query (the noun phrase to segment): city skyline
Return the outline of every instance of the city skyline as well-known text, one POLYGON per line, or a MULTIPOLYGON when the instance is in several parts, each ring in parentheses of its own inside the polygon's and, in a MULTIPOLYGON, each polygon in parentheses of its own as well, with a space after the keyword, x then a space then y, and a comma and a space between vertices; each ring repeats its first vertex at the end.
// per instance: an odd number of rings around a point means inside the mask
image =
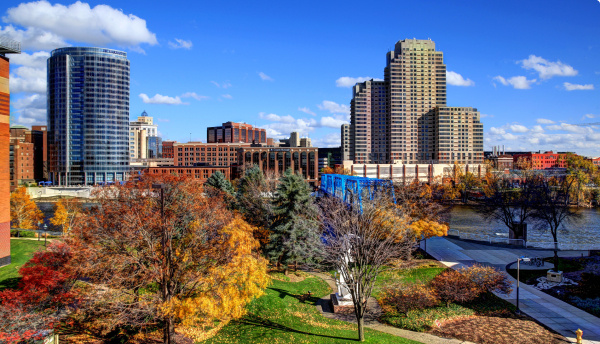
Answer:
POLYGON ((132 63, 131 76, 130 119, 134 119, 145 110, 157 120, 163 138, 187 143, 188 139, 207 141, 205 128, 227 121, 244 122, 267 129, 267 137, 285 138, 294 130, 303 136, 310 135, 314 146, 340 146, 340 124, 349 122, 351 87, 367 78, 384 79, 382 54, 390 50, 395 42, 406 39, 432 39, 444 53, 448 84, 448 106, 468 105, 480 109, 485 131, 485 151, 496 145, 505 145, 507 150, 542 150, 571 151, 590 156, 600 156, 600 129, 596 127, 578 127, 565 125, 599 121, 600 46, 595 39, 600 31, 600 25, 594 20, 600 12, 600 2, 570 5, 556 1, 505 2, 501 5, 467 2, 454 6, 437 1, 426 4, 394 5, 388 10, 353 6, 349 3, 288 5, 252 7, 248 4, 208 4, 182 12, 176 2, 159 14, 151 3, 143 7, 130 3, 58 3, 13 1, 0 11, 3 15, 0 33, 22 42, 23 55, 11 57, 11 109, 14 124, 45 124, 45 61, 52 49, 64 46, 96 46, 126 50, 132 63), (414 14, 426 10, 428 26, 419 25, 419 16, 400 16, 405 9, 414 14), (377 17, 375 25, 356 25, 373 19, 377 17), (120 25, 108 26, 109 18, 120 25))

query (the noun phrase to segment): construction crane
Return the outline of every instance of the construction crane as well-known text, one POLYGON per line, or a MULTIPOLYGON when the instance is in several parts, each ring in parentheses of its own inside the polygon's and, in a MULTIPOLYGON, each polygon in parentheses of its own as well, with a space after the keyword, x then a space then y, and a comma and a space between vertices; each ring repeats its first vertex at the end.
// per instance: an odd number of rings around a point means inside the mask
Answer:
POLYGON ((594 123, 590 123, 574 124, 568 124, 566 125, 577 126, 589 126, 600 125, 600 122, 596 122, 594 123))

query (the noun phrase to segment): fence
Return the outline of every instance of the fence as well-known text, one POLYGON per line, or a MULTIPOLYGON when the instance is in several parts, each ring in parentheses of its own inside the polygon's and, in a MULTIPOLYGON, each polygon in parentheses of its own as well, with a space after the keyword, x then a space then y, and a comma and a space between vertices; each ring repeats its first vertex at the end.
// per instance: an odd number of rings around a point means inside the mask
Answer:
POLYGON ((456 236, 461 239, 469 240, 486 242, 490 244, 497 243, 512 245, 520 245, 527 248, 527 242, 522 239, 512 239, 501 237, 492 236, 484 234, 476 233, 465 232, 461 233, 461 232, 455 229, 448 229, 448 235, 456 236), (457 234, 450 234, 455 233, 457 234))

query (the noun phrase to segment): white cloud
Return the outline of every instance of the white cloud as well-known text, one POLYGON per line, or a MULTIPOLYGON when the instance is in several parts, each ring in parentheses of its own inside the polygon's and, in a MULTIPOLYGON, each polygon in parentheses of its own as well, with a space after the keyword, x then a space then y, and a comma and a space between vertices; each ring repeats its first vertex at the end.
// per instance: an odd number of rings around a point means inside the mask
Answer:
POLYGON ((468 79, 465 80, 461 75, 455 72, 451 71, 447 71, 446 73, 447 83, 448 84, 456 86, 474 86, 475 84, 472 80, 468 79))
POLYGON ((46 51, 38 51, 40 52, 35 52, 31 54, 24 52, 20 54, 14 54, 10 55, 10 63, 12 64, 36 68, 40 68, 45 70, 47 65, 47 59, 50 57, 50 53, 46 51))
POLYGON ((298 110, 299 111, 309 114, 313 116, 315 116, 317 115, 313 112, 307 107, 299 107, 298 110))
POLYGON ((559 61, 555 62, 551 62, 540 57, 534 55, 530 55, 528 59, 522 60, 516 62, 522 64, 522 68, 528 69, 532 69, 538 72, 541 79, 547 79, 551 78, 555 76, 575 76, 579 72, 569 65, 563 63, 559 61))
POLYGON ((330 147, 332 148, 341 146, 341 138, 340 133, 336 132, 335 133, 331 133, 327 134, 320 138, 315 138, 313 137, 311 141, 314 147, 330 147))
POLYGON ((544 130, 540 125, 536 125, 532 127, 531 132, 536 133, 540 133, 544 132, 544 130))
POLYGON ((595 74, 600 75, 600 71, 596 71, 595 74))
POLYGON ((583 116, 582 119, 583 120, 588 118, 591 119, 600 117, 600 115, 587 114, 583 116))
POLYGON ((173 97, 165 96, 158 94, 157 93, 154 97, 150 98, 145 94, 144 95, 143 93, 138 96, 143 100, 144 103, 151 104, 156 104, 179 105, 189 105, 189 103, 186 103, 182 102, 179 96, 173 97))
POLYGON ((19 117, 13 118, 14 123, 25 125, 40 125, 46 123, 46 94, 33 94, 13 101, 11 105, 16 109, 19 117))
POLYGON ((269 76, 262 72, 258 72, 258 74, 263 81, 274 81, 274 79, 273 79, 269 76))
MULTIPOLYGON (((22 50, 50 50, 62 47, 71 46, 65 40, 64 38, 50 32, 37 28, 30 27, 24 30, 15 28, 13 25, 9 25, 0 30, 0 36, 5 36, 14 40, 21 42, 21 46, 22 50)), ((14 54, 11 58, 15 56, 14 54)))
POLYGON ((507 133, 501 136, 506 140, 515 140, 519 137, 510 133, 507 133))
POLYGON ((215 81, 211 81, 216 87, 221 88, 228 88, 233 86, 231 84, 227 82, 219 83, 215 81))
POLYGON ((190 97, 195 99, 199 101, 206 100, 210 98, 211 97, 207 96, 199 95, 194 92, 187 92, 183 94, 182 93, 181 98, 188 98, 190 97))
POLYGON ((511 85, 516 89, 531 89, 530 85, 538 80, 535 79, 531 80, 527 80, 525 76, 515 76, 508 79, 503 78, 505 77, 499 76, 497 76, 493 78, 493 79, 498 81, 504 85, 506 86, 510 84, 511 85))
POLYGON ((192 48, 193 44, 192 44, 191 40, 185 41, 187 40, 179 39, 175 38, 176 43, 169 41, 168 43, 171 49, 179 49, 181 48, 188 49, 188 50, 192 48))
POLYGON ((516 133, 524 133, 529 131, 529 129, 522 125, 518 125, 512 124, 514 125, 510 125, 509 127, 511 130, 512 131, 516 133))
POLYGON ((46 68, 37 68, 25 66, 21 66, 13 70, 9 78, 9 81, 11 93, 20 93, 20 92, 46 94, 46 68))
POLYGON ((342 124, 347 124, 350 122, 338 116, 334 117, 327 116, 321 118, 319 124, 319 126, 339 129, 340 128, 342 124))
POLYGON ((566 82, 563 84, 564 88, 568 91, 579 90, 594 90, 594 88, 593 84, 580 85, 578 84, 573 84, 566 82))
POLYGON ((268 114, 260 112, 259 115, 260 118, 272 121, 280 122, 285 123, 293 123, 297 120, 296 119, 289 115, 284 116, 280 116, 275 114, 268 114))
POLYGON ((536 118, 536 123, 541 124, 553 124, 557 122, 551 120, 542 118, 538 118, 537 120, 536 118))
POLYGON ((232 99, 233 97, 229 94, 225 94, 223 95, 222 96, 222 97, 228 99, 232 99))
POLYGON ((349 106, 342 104, 338 104, 332 101, 331 101, 326 100, 316 106, 321 110, 325 110, 328 111, 332 113, 340 113, 349 115, 350 114, 350 110, 349 106))
POLYGON ((365 77, 355 77, 357 78, 351 77, 340 77, 340 78, 336 80, 336 86, 339 87, 348 87, 348 88, 353 86, 357 83, 359 83, 373 79, 373 78, 367 76, 365 77))
MULTIPOLYGON (((68 6, 57 4, 53 5, 46 0, 38 1, 20 4, 7 10, 7 15, 2 18, 4 22, 20 25, 30 30, 30 28, 42 30, 29 35, 46 35, 51 42, 69 40, 103 46, 111 44, 127 47, 136 47, 144 43, 153 45, 158 43, 155 34, 149 31, 146 25, 146 21, 132 14, 124 14, 122 10, 113 8, 107 5, 98 5, 92 8, 89 4, 78 1, 68 6)), ((24 49, 40 49, 40 47, 31 47, 25 46, 24 49)), ((37 43, 40 39, 34 39, 37 43)))
POLYGON ((493 118, 494 116, 495 115, 484 114, 480 114, 480 118, 487 118, 485 117, 493 118))
POLYGON ((502 135, 506 134, 505 130, 502 128, 491 127, 489 131, 492 135, 502 135))
POLYGON ((170 122, 170 120, 168 119, 157 118, 158 121, 161 122, 170 122))
POLYGON ((267 130, 267 135, 273 138, 280 139, 288 137, 290 133, 295 131, 304 136, 315 130, 317 123, 315 119, 296 119, 289 115, 285 116, 280 116, 272 113, 268 114, 261 112, 258 117, 274 122, 261 126, 267 130))

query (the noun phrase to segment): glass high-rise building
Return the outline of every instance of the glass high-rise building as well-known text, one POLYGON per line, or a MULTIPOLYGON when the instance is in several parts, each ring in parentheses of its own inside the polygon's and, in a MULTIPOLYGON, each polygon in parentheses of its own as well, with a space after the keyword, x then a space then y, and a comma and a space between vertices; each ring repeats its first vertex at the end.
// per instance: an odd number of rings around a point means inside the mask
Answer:
POLYGON ((125 52, 110 49, 86 47, 70 47, 53 50, 47 62, 47 102, 48 137, 49 153, 49 177, 55 184, 66 185, 91 185, 99 183, 123 181, 127 179, 129 170, 129 107, 130 63, 125 52))

